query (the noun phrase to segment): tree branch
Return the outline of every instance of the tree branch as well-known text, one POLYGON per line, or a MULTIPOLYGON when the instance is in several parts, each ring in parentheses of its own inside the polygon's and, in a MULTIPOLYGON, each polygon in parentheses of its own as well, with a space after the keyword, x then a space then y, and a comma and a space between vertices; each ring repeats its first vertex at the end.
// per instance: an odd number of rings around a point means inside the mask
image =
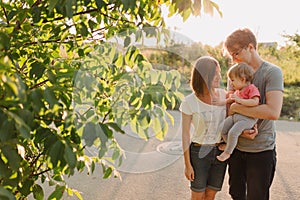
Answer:
POLYGON ((33 167, 33 166, 38 160, 41 155, 43 155, 43 152, 40 152, 30 164, 30 168, 33 167))
POLYGON ((111 112, 111 110, 109 110, 105 115, 103 118, 102 123, 104 123, 107 117, 111 112))
POLYGON ((1 6, 3 10, 6 20, 7 25, 9 25, 9 22, 6 10, 5 9, 3 6, 1 6))
POLYGON ((36 174, 32 174, 31 176, 38 176, 51 170, 49 167, 48 169, 47 169, 36 174))
POLYGON ((45 80, 31 87, 30 90, 37 88, 43 85, 50 80, 48 79, 45 80))
MULTIPOLYGON (((25 46, 33 45, 39 43, 44 43, 42 44, 47 43, 59 42, 61 40, 57 39, 55 40, 50 40, 35 42, 30 42, 24 43, 24 47, 25 46)), ((63 43, 65 42, 60 42, 63 43)))
POLYGON ((46 121, 57 122, 64 122, 64 120, 58 119, 48 118, 44 118, 40 116, 38 116, 33 118, 36 118, 34 119, 46 121))
MULTIPOLYGON (((92 9, 85 11, 79 12, 72 15, 74 16, 86 14, 89 14, 90 13, 99 11, 100 10, 95 8, 93 9, 92 9)), ((104 13, 100 12, 100 14, 108 18, 112 19, 116 21, 120 20, 120 19, 112 17, 104 13)), ((58 17, 53 19, 51 22, 56 21, 57 21, 61 20, 65 18, 63 15, 62 17, 58 17)), ((123 19, 122 21, 124 21, 128 23, 131 23, 135 24, 136 23, 126 20, 123 19)), ((44 20, 44 22, 48 22, 48 20, 44 20)))
POLYGON ((36 7, 42 2, 42 0, 38 0, 33 4, 32 4, 31 8, 36 7))
MULTIPOLYGON (((98 11, 98 9, 92 9, 90 10, 84 11, 73 14, 73 16, 82 15, 83 14, 87 14, 98 11)), ((58 17, 53 19, 52 22, 55 21, 61 20, 65 18, 64 16, 62 17, 58 17)), ((44 22, 49 22, 47 20, 44 22)))

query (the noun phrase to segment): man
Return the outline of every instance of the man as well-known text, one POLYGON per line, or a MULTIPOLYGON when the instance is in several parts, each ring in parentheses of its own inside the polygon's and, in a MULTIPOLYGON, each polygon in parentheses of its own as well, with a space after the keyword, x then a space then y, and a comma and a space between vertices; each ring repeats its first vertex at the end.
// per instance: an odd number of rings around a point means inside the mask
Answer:
MULTIPOLYGON (((255 118, 259 118, 257 125, 258 133, 253 140, 243 137, 239 137, 238 144, 228 161, 229 165, 229 193, 234 200, 269 200, 269 190, 274 176, 276 163, 276 156, 275 141, 276 135, 274 121, 279 118, 281 111, 283 99, 283 78, 281 69, 273 64, 264 61, 259 55, 257 51, 257 43, 256 38, 251 30, 246 28, 239 29, 231 33, 225 40, 224 47, 231 56, 234 62, 239 63, 244 62, 251 66, 255 72, 253 84, 257 86, 260 92, 260 105, 252 107, 248 107, 235 103, 231 104, 229 113, 238 113, 255 118)), ((230 89, 230 83, 227 88, 230 89)))

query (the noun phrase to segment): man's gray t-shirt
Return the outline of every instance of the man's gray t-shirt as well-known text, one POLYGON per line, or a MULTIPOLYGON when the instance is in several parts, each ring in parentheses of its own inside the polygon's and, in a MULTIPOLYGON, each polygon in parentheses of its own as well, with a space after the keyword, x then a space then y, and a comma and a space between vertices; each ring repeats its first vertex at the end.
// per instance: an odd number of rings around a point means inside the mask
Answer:
MULTIPOLYGON (((236 148, 241 151, 250 152, 259 152, 267 150, 272 150, 275 146, 276 132, 275 127, 274 120, 259 119, 258 122, 258 134, 254 140, 247 139, 242 137, 239 137, 238 143, 236 148)), ((283 91, 284 89, 283 82, 283 78, 281 69, 273 64, 267 62, 263 62, 259 69, 255 72, 254 77, 252 83, 257 86, 260 92, 260 104, 266 104, 266 92, 271 91, 283 91)), ((277 105, 280 106, 282 105, 277 105)))

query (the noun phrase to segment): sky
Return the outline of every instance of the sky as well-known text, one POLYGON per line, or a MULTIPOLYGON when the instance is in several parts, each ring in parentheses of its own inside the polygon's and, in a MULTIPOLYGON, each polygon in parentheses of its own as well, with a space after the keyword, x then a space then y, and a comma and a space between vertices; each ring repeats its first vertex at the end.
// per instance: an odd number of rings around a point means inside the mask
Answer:
POLYGON ((293 35, 296 33, 300 34, 300 8, 297 1, 291 0, 214 0, 214 2, 218 4, 220 9, 223 14, 223 18, 215 11, 213 16, 206 14, 196 17, 190 16, 190 18, 184 22, 180 16, 174 16, 170 18, 167 17, 167 12, 163 11, 167 26, 173 31, 180 33, 194 41, 213 46, 220 44, 228 34, 238 28, 248 27, 254 32, 257 38, 258 42, 276 42, 280 45, 284 45, 286 40, 282 35, 285 34, 293 35))

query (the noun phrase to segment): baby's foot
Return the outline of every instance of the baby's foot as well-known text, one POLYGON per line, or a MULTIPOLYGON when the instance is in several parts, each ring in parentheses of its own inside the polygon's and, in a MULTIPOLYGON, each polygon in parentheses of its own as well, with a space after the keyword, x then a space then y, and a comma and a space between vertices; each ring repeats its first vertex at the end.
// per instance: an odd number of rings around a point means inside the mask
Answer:
POLYGON ((225 152, 223 152, 218 156, 217 157, 218 160, 223 162, 229 158, 230 156, 230 154, 225 152))
POLYGON ((218 148, 219 150, 224 151, 226 147, 226 146, 225 142, 223 145, 223 143, 219 145, 218 148))

